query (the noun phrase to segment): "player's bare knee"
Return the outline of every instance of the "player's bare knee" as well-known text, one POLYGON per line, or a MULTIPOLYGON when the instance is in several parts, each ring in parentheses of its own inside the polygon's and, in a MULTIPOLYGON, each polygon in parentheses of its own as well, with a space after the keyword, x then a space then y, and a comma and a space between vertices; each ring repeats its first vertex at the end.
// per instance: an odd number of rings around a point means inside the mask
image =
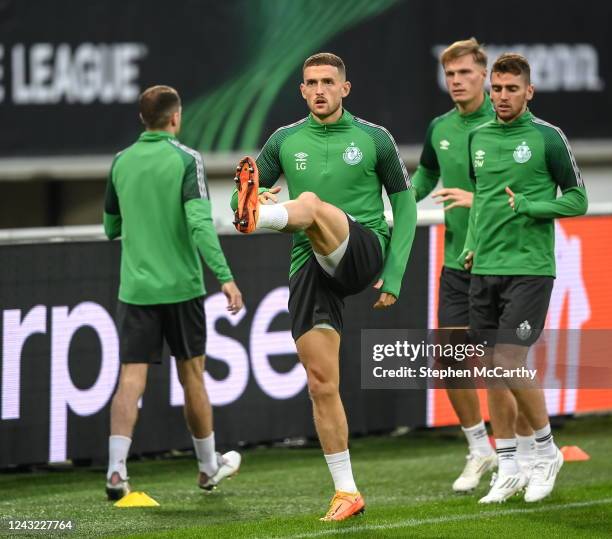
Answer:
POLYGON ((144 386, 136 380, 128 379, 121 382, 118 387, 113 398, 113 405, 122 407, 126 406, 130 406, 137 402, 142 396, 144 392, 144 386))
POLYGON ((192 390, 197 390, 203 387, 203 373, 194 369, 190 369, 183 372, 179 377, 179 381, 185 391, 192 390))
POLYGON ((331 381, 327 381, 318 376, 308 376, 308 389, 311 399, 315 401, 332 397, 338 394, 339 389, 337 384, 331 381))
POLYGON ((183 387, 190 386, 203 386, 203 381, 204 359, 201 357, 197 357, 186 360, 180 360, 176 362, 177 369, 177 373, 179 381, 183 387))
POLYGON ((296 199, 305 206, 314 216, 318 211, 322 203, 321 199, 313 192, 302 192, 296 199))

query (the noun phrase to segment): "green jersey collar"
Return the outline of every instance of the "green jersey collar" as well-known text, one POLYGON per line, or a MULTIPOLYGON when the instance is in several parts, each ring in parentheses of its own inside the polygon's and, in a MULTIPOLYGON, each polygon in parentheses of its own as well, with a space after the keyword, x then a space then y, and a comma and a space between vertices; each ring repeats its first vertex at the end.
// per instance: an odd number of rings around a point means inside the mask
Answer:
POLYGON ((154 142, 166 139, 172 139, 176 138, 176 136, 166 131, 143 131, 139 137, 138 141, 149 142, 154 142))
POLYGON ((496 119, 496 123, 509 128, 514 127, 522 126, 528 123, 533 119, 533 115, 529 109, 527 108, 524 113, 523 113, 518 117, 509 123, 501 122, 497 116, 496 119))
POLYGON ((478 120, 485 117, 492 117, 493 106, 490 99, 489 95, 485 91, 483 102, 478 109, 470 113, 464 114, 459 113, 460 118, 463 120, 478 120))
POLYGON ((353 124, 353 115, 344 108, 341 117, 337 121, 332 123, 322 124, 316 121, 311 112, 308 117, 308 124, 311 128, 325 132, 326 131, 337 131, 345 129, 353 124))

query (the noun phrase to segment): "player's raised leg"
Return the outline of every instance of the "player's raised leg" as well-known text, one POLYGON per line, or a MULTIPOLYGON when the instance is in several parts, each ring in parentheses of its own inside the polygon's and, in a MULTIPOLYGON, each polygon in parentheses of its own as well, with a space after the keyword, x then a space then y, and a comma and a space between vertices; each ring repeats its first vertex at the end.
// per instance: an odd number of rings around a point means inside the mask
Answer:
POLYGON ((259 186, 257 165, 251 157, 245 157, 237 166, 241 171, 236 178, 238 186, 238 208, 235 215, 235 226, 240 232, 249 233, 258 228, 262 228, 290 233, 304 230, 308 237, 315 252, 325 255, 330 254, 348 238, 349 227, 345 212, 323 201, 314 192, 303 192, 295 199, 277 205, 273 199, 268 199, 270 203, 262 204, 262 197, 258 194, 259 186))

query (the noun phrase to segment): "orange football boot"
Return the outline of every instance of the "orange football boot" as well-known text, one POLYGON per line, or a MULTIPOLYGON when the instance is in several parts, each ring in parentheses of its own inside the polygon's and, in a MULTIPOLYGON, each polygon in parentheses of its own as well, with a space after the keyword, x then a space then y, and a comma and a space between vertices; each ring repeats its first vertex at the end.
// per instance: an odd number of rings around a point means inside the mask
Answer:
POLYGON ((363 497, 358 493, 350 493, 339 491, 337 491, 331 501, 329 509, 325 516, 320 519, 322 521, 341 521, 365 512, 365 503, 363 497))
POLYGON ((238 231, 246 234, 251 233, 255 230, 259 212, 259 177, 256 163, 253 158, 246 156, 239 163, 236 169, 236 175, 234 179, 238 192, 238 206, 233 223, 238 231))

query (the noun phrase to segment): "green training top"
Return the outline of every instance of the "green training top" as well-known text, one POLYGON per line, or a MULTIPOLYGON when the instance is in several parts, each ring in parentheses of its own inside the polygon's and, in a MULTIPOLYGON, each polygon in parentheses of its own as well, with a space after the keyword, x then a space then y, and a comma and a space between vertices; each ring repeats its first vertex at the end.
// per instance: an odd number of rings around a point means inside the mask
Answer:
MULTIPOLYGON (((398 297, 416 226, 416 205, 407 171, 391 134, 384 128, 355 117, 345 110, 339 120, 329 124, 320 124, 311 115, 293 124, 282 127, 273 133, 262 149, 257 159, 261 188, 271 188, 283 172, 286 177, 290 198, 294 199, 304 192, 314 192, 320 199, 337 207, 349 214, 358 222, 374 231, 378 237, 385 255, 384 269, 380 277, 384 282, 382 290, 398 297), (382 193, 383 185, 389 197, 394 214, 394 227, 392 235, 385 220, 382 193)), ((290 275, 294 274, 311 256, 312 250, 305 232, 294 233, 290 275)), ((231 205, 235 209, 238 200, 234 194, 231 205)))
POLYGON ((181 144, 174 136, 164 131, 145 131, 135 143, 117 155, 112 164, 107 185, 104 215, 104 227, 109 240, 121 236, 122 249, 119 299, 124 302, 143 305, 175 303, 201 296, 205 293, 199 250, 207 264, 221 283, 233 280, 212 222, 210 201, 202 157, 198 152, 181 144))
MULTIPOLYGON (((455 108, 445 114, 434 119, 430 124, 427 131, 419 165, 412 179, 417 202, 429 195, 441 177, 443 188, 457 188, 472 192, 473 186, 469 174, 468 136, 470 131, 495 117, 495 113, 488 95, 485 93, 483 102, 477 110, 468 114, 462 114, 455 108)), ((463 271, 463 267, 457 259, 463 250, 468 226, 470 208, 456 207, 444 213, 445 225, 444 266, 463 271)))
POLYGON ((586 211, 588 203, 581 175, 566 137, 560 129, 535 117, 528 110, 511 123, 504 123, 495 119, 471 132, 469 143, 470 169, 475 185, 475 197, 470 219, 470 229, 466 242, 466 250, 474 251, 472 273, 482 275, 530 275, 555 276, 554 218, 583 215, 586 211), (516 194, 514 211, 508 204, 509 197, 505 190, 506 185, 516 194), (557 187, 563 192, 557 199, 557 187))

